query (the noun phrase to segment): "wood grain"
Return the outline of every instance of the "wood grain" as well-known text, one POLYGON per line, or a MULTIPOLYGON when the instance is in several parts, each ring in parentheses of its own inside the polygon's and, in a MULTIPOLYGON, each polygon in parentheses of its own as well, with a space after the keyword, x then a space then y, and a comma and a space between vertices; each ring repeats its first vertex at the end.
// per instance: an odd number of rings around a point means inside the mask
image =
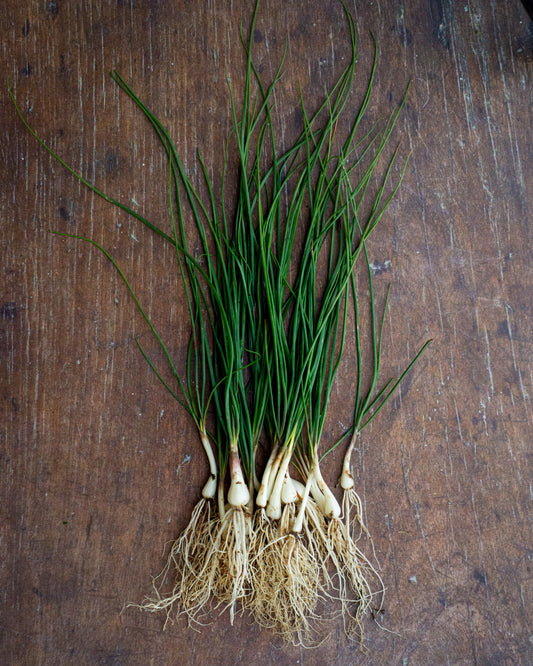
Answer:
MULTIPOLYGON (((35 142, 18 119, 2 85, 1 167, 0 399, 1 529, 0 554, 0 660, 4 664, 281 664, 508 665, 533 663, 532 501, 533 281, 531 203, 533 178, 532 123, 533 26, 520 2, 428 0, 349 3, 360 30, 358 84, 365 83, 372 57, 371 29, 379 42, 379 65, 370 117, 377 120, 399 101, 409 78, 414 82, 395 138, 403 155, 413 152, 404 185, 370 246, 380 293, 392 282, 383 359, 385 374, 398 372, 428 336, 434 343, 395 399, 365 433, 355 460, 357 483, 387 588, 383 630, 369 621, 365 655, 343 637, 340 624, 320 648, 309 651, 285 647, 242 617, 231 628, 225 614, 197 633, 181 622, 162 630, 163 619, 122 607, 150 592, 150 577, 161 569, 163 545, 183 529, 207 471, 191 422, 172 403, 136 349, 136 335, 157 356, 149 331, 109 262, 93 247, 49 234, 50 229, 87 235, 111 249, 167 340, 174 356, 182 361, 187 342, 183 300, 171 251, 138 224, 85 189, 35 142)), ((230 128, 226 72, 239 92, 243 59, 237 26, 249 23, 252 5, 246 2, 4 0, 2 67, 30 124, 47 143, 89 180, 158 223, 166 224, 166 166, 152 131, 108 77, 116 68, 167 124, 192 175, 198 174, 197 148, 219 182, 223 142, 230 128)), ((340 4, 332 0, 263 0, 256 32, 257 59, 266 77, 275 71, 287 38, 288 50, 278 121, 288 142, 298 130, 298 86, 311 107, 340 72, 350 49, 340 4)), ((330 414, 331 443, 348 421, 353 359, 349 349, 335 389, 330 414)), ((332 455, 327 470, 333 482, 340 458, 332 455)))

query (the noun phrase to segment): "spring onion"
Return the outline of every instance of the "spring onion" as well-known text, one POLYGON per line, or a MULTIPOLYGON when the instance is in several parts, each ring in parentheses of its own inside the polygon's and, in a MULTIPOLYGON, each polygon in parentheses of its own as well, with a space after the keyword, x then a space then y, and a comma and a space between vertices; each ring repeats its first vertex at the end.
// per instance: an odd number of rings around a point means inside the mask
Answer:
POLYGON ((29 127, 10 89, 9 93, 22 122, 40 144, 87 188, 132 216, 174 249, 178 278, 185 290, 190 339, 182 371, 114 257, 100 244, 79 234, 72 237, 95 245, 112 262, 151 329, 172 372, 170 381, 137 340, 139 349, 156 376, 194 422, 207 460, 207 478, 187 527, 171 546, 166 566, 155 583, 153 594, 138 605, 145 610, 187 615, 190 622, 204 623, 212 607, 228 608, 232 624, 236 613, 249 611, 258 623, 291 642, 306 645, 319 641, 322 622, 341 615, 347 635, 363 637, 363 619, 384 589, 379 573, 356 544, 360 532, 367 532, 351 469, 351 455, 362 430, 372 422, 427 347, 427 341, 398 377, 379 385, 387 293, 380 321, 368 252, 370 238, 400 186, 408 161, 403 162, 393 183, 399 150, 386 154, 405 96, 386 119, 363 131, 377 66, 377 45, 368 81, 344 139, 339 136, 339 119, 350 112, 356 61, 356 31, 353 17, 343 4, 352 48, 348 64, 312 115, 301 97, 302 130, 290 147, 281 150, 273 117, 277 103, 274 92, 281 76, 285 54, 270 83, 264 83, 252 56, 253 36, 260 3, 256 3, 248 36, 239 34, 246 57, 243 101, 240 109, 227 79, 232 126, 224 152, 220 191, 216 191, 203 158, 198 154, 202 182, 195 186, 167 129, 116 71, 110 76, 149 122, 168 161, 168 229, 164 229, 103 192, 74 170, 29 127), (323 476, 322 463, 332 449, 323 452, 322 437, 333 387, 345 350, 351 312, 355 322, 355 402, 353 421, 339 479, 342 499, 323 476), (369 293, 370 332, 366 343, 360 314, 369 293), (238 166, 236 192, 227 192, 228 170, 238 166), (367 290, 357 287, 356 271, 362 262, 367 290))

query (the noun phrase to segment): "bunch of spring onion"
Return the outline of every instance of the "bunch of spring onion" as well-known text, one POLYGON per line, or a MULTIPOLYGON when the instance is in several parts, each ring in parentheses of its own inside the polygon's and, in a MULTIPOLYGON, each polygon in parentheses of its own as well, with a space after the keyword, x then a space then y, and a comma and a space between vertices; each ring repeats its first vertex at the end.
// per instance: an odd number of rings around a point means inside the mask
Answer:
POLYGON ((74 236, 98 247, 115 266, 161 347, 173 375, 170 382, 138 343, 147 362, 172 396, 194 420, 210 471, 188 525, 171 547, 166 566, 156 584, 154 596, 140 604, 146 610, 185 613, 191 622, 203 622, 213 606, 228 607, 232 623, 237 611, 249 611, 258 622, 290 642, 306 644, 317 639, 323 620, 341 615, 348 634, 362 636, 362 620, 369 607, 379 605, 383 587, 379 574, 355 543, 364 526, 360 502, 350 470, 350 456, 360 432, 375 417, 423 351, 426 343, 399 377, 378 387, 384 315, 379 323, 367 243, 401 183, 405 162, 395 183, 390 184, 397 153, 388 158, 381 178, 376 174, 404 101, 382 122, 363 133, 360 128, 370 100, 376 68, 376 50, 368 83, 344 141, 335 135, 340 116, 348 110, 356 63, 356 35, 353 17, 345 10, 352 47, 350 62, 316 111, 310 115, 301 99, 303 128, 291 148, 280 150, 273 117, 276 105, 273 93, 282 73, 283 60, 269 85, 263 83, 252 57, 252 37, 259 5, 255 7, 248 40, 240 33, 247 60, 242 107, 238 113, 229 80, 228 87, 233 126, 224 155, 221 191, 215 192, 206 165, 198 154, 206 197, 190 179, 168 130, 116 71, 111 77, 142 112, 157 135, 168 160, 168 230, 164 230, 95 187, 67 165, 28 126, 18 106, 18 114, 35 138, 89 189, 136 218, 174 248, 178 276, 184 287, 191 334, 183 372, 178 366, 117 263, 105 249, 90 238, 74 236), (329 400, 344 349, 350 312, 354 314, 356 395, 351 434, 339 480, 344 496, 340 500, 321 474, 322 436, 329 400), (361 324, 362 298, 355 279, 356 264, 365 266, 371 326, 366 346, 361 324), (226 180, 234 155, 238 168, 237 192, 226 193, 226 180))

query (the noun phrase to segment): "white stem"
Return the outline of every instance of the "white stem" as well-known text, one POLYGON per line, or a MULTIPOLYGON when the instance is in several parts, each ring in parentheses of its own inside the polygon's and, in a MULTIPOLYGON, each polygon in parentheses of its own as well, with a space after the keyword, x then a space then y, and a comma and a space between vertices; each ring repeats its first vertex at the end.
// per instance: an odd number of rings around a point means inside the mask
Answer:
POLYGON ((210 470, 210 477, 204 486, 202 492, 202 496, 207 499, 211 499, 215 497, 217 486, 217 480, 218 472, 215 458, 211 444, 207 435, 204 431, 200 432, 201 441, 208 459, 210 470))
POLYGON ((250 499, 250 494, 243 475, 239 457, 237 450, 232 450, 230 453, 230 457, 229 461, 231 480, 227 498, 230 505, 235 508, 244 507, 250 499))
POLYGON ((279 446, 276 444, 272 450, 263 474, 262 480, 256 499, 256 505, 262 508, 266 507, 269 494, 269 487, 270 479, 275 468, 276 471, 281 457, 281 452, 278 456, 279 446))
POLYGON ((267 503, 272 492, 284 455, 284 451, 278 445, 278 451, 270 472, 267 487, 266 495, 267 503))
POLYGON ((224 517, 225 513, 224 490, 224 485, 222 477, 217 484, 217 499, 219 515, 221 521, 224 517))
POLYGON ((328 518, 338 518, 341 514, 341 508, 332 492, 323 479, 320 470, 319 465, 317 460, 313 470, 313 475, 320 490, 324 496, 323 514, 328 518))
POLYGON ((311 484, 310 493, 321 512, 325 515, 325 497, 320 489, 314 476, 312 472, 310 472, 311 484))
POLYGON ((292 484, 295 489, 297 493, 298 497, 297 499, 301 501, 303 498, 305 492, 305 488, 304 484, 297 480, 291 478, 292 484))
POLYGON ((211 474, 209 479, 205 484, 202 490, 202 496, 206 499, 211 499, 215 497, 217 486, 217 477, 211 474))
POLYGON ((343 461, 342 471, 338 481, 338 484, 345 490, 349 490, 354 487, 355 483, 352 475, 350 471, 351 454, 354 447, 357 436, 357 430, 354 434, 346 451, 343 461))
POLYGON ((299 498, 299 496, 293 481, 288 472, 287 472, 283 481, 282 487, 281 498, 282 503, 285 504, 295 503, 299 498))
POLYGON ((292 454, 292 446, 288 446, 285 450, 278 470, 275 479, 268 501, 266 512, 268 517, 277 521, 281 516, 282 512, 281 507, 281 496, 283 485, 292 454))
POLYGON ((312 484, 314 478, 310 475, 307 480, 305 487, 304 492, 298 512, 293 524, 292 531, 295 533, 300 533, 302 530, 304 517, 312 484))

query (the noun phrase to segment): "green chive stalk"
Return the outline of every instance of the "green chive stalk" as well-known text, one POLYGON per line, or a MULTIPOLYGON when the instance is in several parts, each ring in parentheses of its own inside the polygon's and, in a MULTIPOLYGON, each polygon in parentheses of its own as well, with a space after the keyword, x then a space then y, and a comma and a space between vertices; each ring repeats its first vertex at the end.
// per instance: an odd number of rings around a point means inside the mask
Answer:
POLYGON ((344 141, 338 135, 339 120, 350 109, 356 62, 356 31, 354 19, 343 3, 352 49, 347 66, 311 116, 301 98, 303 128, 291 147, 280 151, 274 118, 276 103, 274 92, 281 77, 285 53, 269 85, 264 83, 252 57, 253 34, 260 2, 256 3, 248 36, 240 33, 246 64, 241 109, 227 79, 232 128, 224 153, 220 191, 216 192, 203 159, 198 155, 204 195, 190 178, 168 130, 116 71, 110 76, 149 122, 168 161, 168 229, 163 229, 93 185, 67 164, 29 127, 9 88, 9 92, 21 121, 40 144, 88 189, 133 217, 174 249, 177 280, 184 290, 191 335, 182 371, 117 262, 103 246, 81 235, 72 236, 95 246, 111 261, 163 351, 171 379, 154 362, 137 339, 141 354, 172 397, 194 420, 207 460, 209 473, 187 527, 171 546, 167 563, 155 587, 155 595, 139 605, 146 610, 186 613, 190 621, 203 622, 212 605, 228 607, 232 624, 237 610, 247 608, 258 622, 293 643, 308 644, 322 618, 318 610, 320 602, 338 602, 347 633, 361 633, 361 623, 375 594, 368 579, 377 572, 357 546, 353 526, 364 526, 349 460, 360 433, 376 416, 425 349, 427 342, 396 380, 391 379, 378 390, 385 314, 378 324, 367 243, 401 184, 406 162, 396 183, 391 183, 398 152, 394 150, 377 185, 376 176, 406 97, 383 122, 362 133, 360 125, 367 114, 377 65, 377 46, 368 80, 344 141), (354 311, 357 379, 353 423, 339 481, 345 497, 340 502, 321 474, 321 441, 328 407, 347 338, 350 307, 354 311), (370 295, 370 355, 365 350, 360 325, 361 297, 356 288, 355 272, 361 257, 365 263, 370 295), (236 192, 227 193, 227 173, 234 155, 238 172, 236 192), (362 385, 369 357, 371 379, 368 388, 362 385), (261 470, 259 451, 264 445, 267 461, 261 470), (356 505, 356 521, 350 522, 350 507, 356 505), (163 591, 170 579, 171 591, 163 591))

